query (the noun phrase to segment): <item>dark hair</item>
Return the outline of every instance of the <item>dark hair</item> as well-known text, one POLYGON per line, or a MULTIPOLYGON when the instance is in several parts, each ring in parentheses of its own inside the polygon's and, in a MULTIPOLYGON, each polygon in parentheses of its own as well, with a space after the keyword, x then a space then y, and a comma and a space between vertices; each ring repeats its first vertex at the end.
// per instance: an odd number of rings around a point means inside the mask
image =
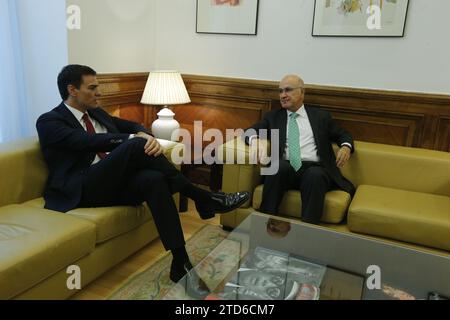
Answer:
POLYGON ((79 65, 66 65, 61 71, 58 76, 57 82, 59 91, 62 99, 67 100, 69 93, 67 87, 69 85, 74 85, 78 90, 82 84, 83 76, 86 75, 96 75, 96 71, 91 68, 87 66, 79 65))

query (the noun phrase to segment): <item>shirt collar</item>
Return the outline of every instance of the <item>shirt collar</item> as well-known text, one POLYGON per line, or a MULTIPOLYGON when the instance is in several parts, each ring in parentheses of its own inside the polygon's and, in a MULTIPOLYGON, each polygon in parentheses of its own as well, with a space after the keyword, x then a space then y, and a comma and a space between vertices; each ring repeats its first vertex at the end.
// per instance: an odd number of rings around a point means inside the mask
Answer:
MULTIPOLYGON (((294 113, 296 113, 301 117, 306 118, 307 116, 306 111, 304 105, 303 105, 294 113)), ((294 112, 292 112, 288 110, 288 117, 293 113, 294 112)))
POLYGON ((80 111, 72 107, 65 103, 64 104, 72 113, 78 121, 82 121, 82 118, 83 116, 85 114, 80 111))

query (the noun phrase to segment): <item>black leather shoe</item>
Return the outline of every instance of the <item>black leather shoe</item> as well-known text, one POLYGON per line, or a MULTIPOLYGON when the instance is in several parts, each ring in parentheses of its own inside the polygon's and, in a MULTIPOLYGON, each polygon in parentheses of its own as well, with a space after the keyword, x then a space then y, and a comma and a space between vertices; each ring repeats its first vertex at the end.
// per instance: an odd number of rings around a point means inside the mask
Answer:
POLYGON ((173 263, 176 261, 172 260, 171 268, 169 277, 171 281, 177 283, 193 268, 192 264, 188 261, 183 264, 183 265, 173 263))
POLYGON ((179 283, 185 288, 187 295, 195 299, 201 300, 205 298, 210 292, 204 281, 200 278, 190 262, 188 261, 182 265, 176 264, 172 261, 171 269, 169 278, 174 282, 179 283))
POLYGON ((211 193, 211 200, 207 203, 200 203, 196 202, 196 208, 200 215, 203 219, 215 217, 213 216, 217 213, 226 213, 231 211, 239 207, 245 203, 250 197, 250 192, 225 193, 221 192, 211 193))

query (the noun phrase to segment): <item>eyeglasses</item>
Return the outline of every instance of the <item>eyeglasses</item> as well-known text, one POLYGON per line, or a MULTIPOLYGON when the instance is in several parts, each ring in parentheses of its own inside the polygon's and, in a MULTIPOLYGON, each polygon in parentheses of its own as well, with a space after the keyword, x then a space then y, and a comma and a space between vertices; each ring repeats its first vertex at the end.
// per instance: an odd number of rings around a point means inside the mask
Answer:
POLYGON ((293 90, 298 89, 303 89, 303 87, 299 86, 301 87, 293 87, 279 88, 279 94, 281 94, 285 92, 286 93, 291 93, 293 90))

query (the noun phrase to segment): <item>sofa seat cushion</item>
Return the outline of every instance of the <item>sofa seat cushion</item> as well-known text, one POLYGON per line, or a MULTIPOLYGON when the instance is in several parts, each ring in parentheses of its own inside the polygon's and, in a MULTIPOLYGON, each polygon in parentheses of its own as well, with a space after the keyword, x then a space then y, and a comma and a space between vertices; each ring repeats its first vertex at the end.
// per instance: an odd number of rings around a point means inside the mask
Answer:
MULTIPOLYGON (((325 197, 324 212, 321 221, 325 223, 340 223, 344 218, 351 200, 350 194, 341 190, 334 190, 327 193, 325 197)), ((290 190, 285 194, 279 209, 279 214, 299 218, 301 215, 301 204, 302 204, 300 191, 290 190)), ((262 201, 263 185, 259 185, 255 190, 253 196, 253 208, 259 209, 262 201)))
MULTIPOLYGON (((80 208, 70 211, 64 214, 89 221, 95 224, 97 228, 96 233, 96 242, 101 243, 120 235, 132 230, 142 225, 146 222, 152 219, 152 217, 147 205, 142 204, 138 206, 117 206, 109 207, 87 208, 80 208)), ((38 198, 24 203, 23 205, 39 208, 44 208, 44 198, 38 198)))
POLYGON ((368 185, 359 186, 349 209, 348 226, 351 231, 393 239, 432 247, 446 250, 450 250, 450 197, 401 190, 368 185))
POLYGON ((0 299, 10 298, 35 285, 93 251, 95 247, 95 225, 90 222, 47 210, 18 205, 0 207, 0 299))

